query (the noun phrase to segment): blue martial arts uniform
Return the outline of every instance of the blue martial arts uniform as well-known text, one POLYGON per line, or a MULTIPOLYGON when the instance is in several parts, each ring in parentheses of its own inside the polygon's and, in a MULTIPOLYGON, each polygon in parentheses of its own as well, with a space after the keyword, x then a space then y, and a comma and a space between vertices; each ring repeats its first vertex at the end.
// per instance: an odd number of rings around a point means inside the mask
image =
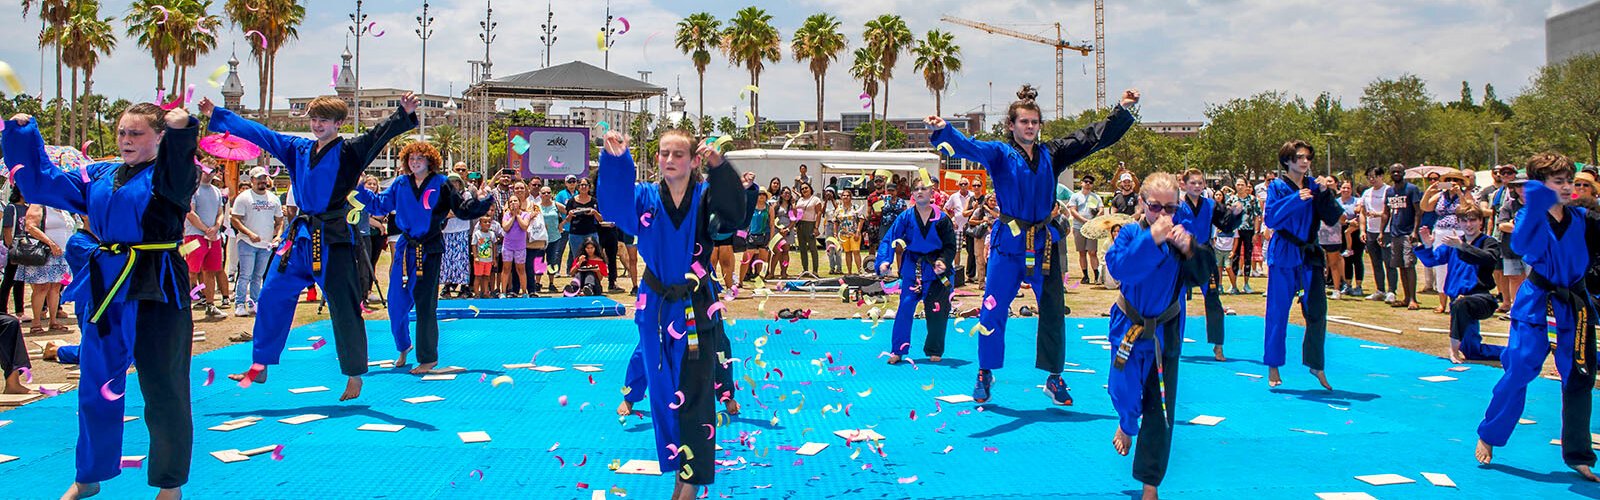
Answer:
POLYGON ((178 488, 187 482, 193 441, 189 379, 193 326, 190 310, 188 269, 178 250, 184 220, 200 175, 194 162, 199 120, 191 119, 187 128, 167 130, 153 162, 131 165, 114 161, 85 166, 87 174, 64 172, 47 157, 36 122, 5 128, 1 141, 7 165, 22 165, 11 176, 28 201, 86 216, 94 234, 81 230, 61 245, 76 278, 62 296, 78 305, 82 342, 78 421, 79 425, 75 482, 96 483, 119 475, 125 399, 106 400, 100 388, 119 394, 126 393, 126 374, 130 364, 136 365, 145 404, 145 421, 151 436, 148 484, 160 488, 178 488))
POLYGON ((662 471, 674 474, 685 483, 700 485, 713 483, 715 448, 713 438, 718 390, 733 391, 733 387, 717 387, 719 359, 727 351, 721 316, 706 313, 718 294, 716 282, 708 271, 713 238, 712 216, 725 221, 741 221, 744 199, 738 172, 730 164, 709 168, 705 182, 691 182, 680 204, 674 204, 666 184, 636 183, 637 171, 630 153, 616 156, 602 152, 596 186, 599 212, 626 234, 637 236, 640 259, 646 264, 640 295, 644 305, 634 314, 639 331, 638 363, 630 361, 630 372, 639 371, 648 386, 655 434, 655 448, 662 471))
POLYGON ((951 286, 950 282, 957 242, 951 219, 937 208, 930 208, 931 220, 923 220, 914 205, 898 215, 879 243, 874 271, 894 263, 896 242, 904 247, 900 260, 900 300, 892 328, 891 353, 903 357, 909 350, 911 329, 916 305, 920 302, 924 304, 927 334, 923 352, 929 356, 943 356, 949 314, 951 286), (935 261, 945 263, 945 272, 941 274, 935 272, 935 261))
POLYGON ((385 216, 394 213, 394 220, 401 237, 396 241, 390 275, 388 312, 397 351, 404 352, 412 348, 409 314, 415 307, 417 327, 417 363, 436 363, 438 359, 438 334, 437 309, 439 272, 444 249, 442 230, 446 218, 453 216, 459 219, 473 221, 486 214, 496 205, 494 197, 478 199, 470 193, 464 196, 456 191, 443 175, 430 173, 418 187, 413 174, 400 175, 382 193, 374 193, 359 185, 356 200, 365 205, 364 211, 375 216, 385 216))
POLYGON ((1169 242, 1156 243, 1142 221, 1123 225, 1106 254, 1106 265, 1113 278, 1120 282, 1120 296, 1111 309, 1109 342, 1115 347, 1107 387, 1113 406, 1118 414, 1118 425, 1124 434, 1138 437, 1134 450, 1133 476, 1142 483, 1159 486, 1165 474, 1170 453, 1178 368, 1181 354, 1186 303, 1180 297, 1180 292, 1192 285, 1198 261, 1192 260, 1169 242))
POLYGON ((1539 181, 1529 181, 1525 187, 1526 206, 1517 215, 1510 243, 1514 252, 1522 256, 1530 269, 1528 279, 1520 286, 1512 308, 1508 345, 1500 356, 1504 373, 1494 388, 1484 419, 1478 427, 1478 437, 1495 448, 1505 445, 1523 412, 1528 384, 1539 375, 1551 347, 1548 338, 1547 314, 1556 318, 1555 364, 1562 379, 1562 455, 1566 465, 1596 465, 1589 426, 1592 405, 1591 392, 1595 379, 1594 305, 1584 280, 1591 252, 1586 246, 1586 234, 1600 230, 1600 220, 1583 208, 1566 206, 1563 221, 1554 221, 1547 211, 1558 203, 1558 194, 1539 181))
POLYGON ((1236 231, 1241 222, 1240 216, 1209 198, 1200 197, 1197 203, 1186 194, 1180 197, 1179 208, 1173 222, 1181 224, 1192 237, 1195 250, 1192 254, 1197 263, 1194 269, 1203 274, 1198 275, 1199 280, 1196 284, 1201 290, 1204 302, 1208 343, 1222 346, 1225 336, 1225 310, 1220 300, 1220 291, 1211 277, 1217 272, 1215 251, 1211 245, 1213 228, 1226 233, 1236 231))
POLYGON ((1426 267, 1447 265, 1447 278, 1441 286, 1444 292, 1452 300, 1450 308, 1451 324, 1450 337, 1460 342, 1460 351, 1467 360, 1499 360, 1503 347, 1484 343, 1479 331, 1479 322, 1493 316, 1498 305, 1492 292, 1495 285, 1493 271, 1500 258, 1499 242, 1491 237, 1481 234, 1461 249, 1442 245, 1431 249, 1421 245, 1414 247, 1415 257, 1426 267))
POLYGON ((277 365, 285 347, 300 292, 314 283, 319 285, 329 306, 341 372, 351 377, 367 373, 367 340, 360 308, 371 283, 372 265, 357 242, 358 235, 346 217, 352 210, 348 200, 364 171, 390 140, 417 126, 417 116, 397 106, 395 113, 365 133, 348 140, 337 138, 319 151, 317 141, 278 133, 220 107, 214 109, 209 126, 212 131, 230 133, 254 144, 284 163, 300 214, 286 226, 282 245, 275 253, 276 266, 270 264, 261 289, 253 335, 253 362, 264 365, 277 365))
POLYGON ((1326 297, 1324 293, 1324 251, 1316 242, 1317 224, 1335 225, 1343 212, 1332 190, 1323 189, 1309 178, 1304 179, 1314 196, 1309 200, 1301 200, 1298 193, 1302 188, 1282 174, 1269 185, 1267 201, 1264 209, 1263 224, 1274 232, 1264 257, 1269 267, 1268 288, 1265 316, 1264 363, 1275 368, 1285 365, 1285 345, 1289 309, 1297 293, 1304 292, 1301 302, 1306 327, 1302 347, 1302 361, 1309 369, 1324 370, 1324 346, 1326 331, 1326 297))
POLYGON ((1109 118, 1062 138, 1037 143, 1030 158, 1017 142, 975 141, 949 125, 934 132, 930 137, 930 144, 949 143, 954 157, 982 164, 988 172, 1001 216, 991 228, 990 253, 985 281, 987 291, 980 314, 979 367, 984 370, 1000 369, 1004 364, 1005 330, 1010 305, 1024 279, 1030 284, 1038 300, 1039 322, 1036 350, 1036 367, 1053 374, 1060 372, 1064 365, 1064 325, 1065 309, 1062 270, 1058 252, 1052 251, 1064 233, 1063 228, 1050 222, 1058 176, 1072 164, 1117 142, 1136 120, 1127 109, 1117 105, 1109 118), (986 305, 992 297, 995 306, 986 305))

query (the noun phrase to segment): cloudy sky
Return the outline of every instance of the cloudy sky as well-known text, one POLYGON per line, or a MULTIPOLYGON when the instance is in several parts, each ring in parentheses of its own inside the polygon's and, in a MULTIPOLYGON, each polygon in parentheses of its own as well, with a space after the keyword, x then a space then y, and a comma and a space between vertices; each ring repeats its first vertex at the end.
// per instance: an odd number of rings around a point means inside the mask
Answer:
MULTIPOLYGON (((1365 82, 1410 71, 1426 79, 1435 97, 1455 98, 1462 80, 1470 80, 1481 98, 1482 83, 1493 83, 1504 99, 1517 93, 1544 59, 1544 22, 1548 16, 1582 5, 1590 0, 1341 0, 1108 0, 1106 18, 1108 100, 1129 86, 1143 90, 1145 120, 1201 120, 1205 105, 1265 90, 1285 90, 1311 97, 1326 89, 1353 107, 1365 82)), ((1039 85, 1047 114, 1053 102, 1053 51, 1048 47, 939 22, 944 14, 1005 26, 1019 31, 1054 35, 1049 23, 1062 22, 1068 40, 1093 40, 1093 0, 792 0, 783 2, 654 0, 614 0, 612 14, 627 17, 633 26, 610 51, 610 69, 629 76, 650 69, 652 82, 676 89, 679 76, 692 112, 697 85, 692 64, 670 45, 674 24, 689 13, 706 11, 724 20, 752 2, 766 9, 784 37, 785 59, 762 74, 763 115, 775 118, 806 118, 814 115, 813 84, 805 64, 794 62, 787 49, 790 37, 807 15, 824 11, 838 16, 853 48, 859 45, 863 22, 882 13, 900 13, 918 36, 933 28, 954 32, 966 65, 943 100, 947 114, 1007 104, 1021 82, 1039 85)), ((286 97, 327 93, 330 66, 338 62, 354 0, 310 0, 300 39, 281 52, 277 95, 282 106, 286 97)), ((368 87, 417 87, 421 81, 420 42, 413 32, 422 0, 370 0, 363 5, 385 36, 363 41, 362 84, 368 87)), ((484 15, 484 0, 433 0, 436 33, 429 43, 428 89, 432 94, 465 87, 470 69, 466 60, 481 57, 478 22, 484 15)), ((543 1, 494 1, 494 18, 500 23, 492 54, 496 77, 539 68, 538 26, 546 14, 543 1)), ((557 37, 553 62, 582 60, 600 67, 606 54, 596 49, 596 34, 604 21, 604 0, 556 2, 557 37)), ((125 38, 97 73, 96 91, 130 99, 147 98, 155 74, 148 57, 125 38)), ((890 95, 893 117, 931 114, 934 101, 906 56, 898 66, 890 95)), ((724 116, 736 105, 749 74, 717 56, 707 73, 706 108, 724 116)), ((1066 106, 1068 114, 1093 105, 1094 59, 1067 53, 1066 106)), ((827 115, 860 108, 859 85, 848 77, 848 52, 828 77, 827 115)), ((9 43, 0 48, 0 60, 10 63, 34 94, 40 86, 40 53, 29 43, 9 43)), ((31 40, 37 35, 38 18, 23 19, 12 1, 0 14, 14 41, 31 40)), ((226 61, 231 46, 251 43, 231 29, 219 50, 200 60, 196 81, 226 61)), ((123 17, 128 0, 104 0, 103 14, 123 17)), ((246 72, 247 102, 255 101, 254 76, 246 72)), ((216 93, 201 82, 201 92, 216 93)))

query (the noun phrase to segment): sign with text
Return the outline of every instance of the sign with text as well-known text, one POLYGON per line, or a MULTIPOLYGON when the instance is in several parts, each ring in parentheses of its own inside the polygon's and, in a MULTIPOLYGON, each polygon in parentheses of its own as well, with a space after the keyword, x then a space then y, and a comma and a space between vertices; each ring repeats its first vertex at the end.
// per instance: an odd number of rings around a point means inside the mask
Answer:
POLYGON ((585 128, 547 127, 508 127, 508 165, 519 172, 522 178, 538 177, 545 178, 559 178, 569 175, 585 176, 588 172, 589 151, 589 130, 585 128))

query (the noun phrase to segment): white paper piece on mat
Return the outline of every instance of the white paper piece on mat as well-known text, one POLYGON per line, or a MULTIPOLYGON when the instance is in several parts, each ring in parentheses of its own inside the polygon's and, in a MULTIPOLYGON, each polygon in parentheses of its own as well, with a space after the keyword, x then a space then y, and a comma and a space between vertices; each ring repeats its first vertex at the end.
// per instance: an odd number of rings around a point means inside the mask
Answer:
POLYGON ((1537 423, 1537 421, 1531 419, 1523 418, 1519 418, 1518 425, 1532 425, 1537 423))
POLYGON ((1454 381, 1458 380, 1457 378, 1448 376, 1440 375, 1434 375, 1436 376, 1419 377, 1419 379, 1424 381, 1431 382, 1441 382, 1454 381))
POLYGON ((276 449, 278 445, 274 444, 246 450, 239 450, 238 453, 245 456, 250 457, 269 453, 276 449))
POLYGON ((138 420, 141 417, 135 416, 133 416, 129 415, 124 417, 123 421, 126 423, 138 420))
POLYGON ((795 452, 798 455, 809 456, 813 456, 828 447, 830 443, 807 442, 795 452))
POLYGON ((247 422, 226 423, 210 427, 207 429, 212 431, 229 432, 242 428, 251 426, 256 424, 256 422, 246 421, 247 422))
POLYGON ((530 368, 531 370, 546 373, 560 371, 566 369, 562 367, 550 366, 535 366, 530 368))
POLYGON ((1213 416, 1205 415, 1201 415, 1194 418, 1189 421, 1190 424, 1209 426, 1215 426, 1226 418, 1224 417, 1213 416))
POLYGON ((1454 372, 1464 372, 1469 370, 1471 366, 1457 366, 1446 369, 1449 371, 1454 372))
POLYGON ((221 423, 225 425, 230 425, 242 423, 247 422, 259 422, 264 418, 257 416, 248 416, 226 421, 221 423))
POLYGON ((247 461, 251 458, 242 454, 237 449, 229 449, 210 452, 210 455, 224 463, 231 463, 243 461, 247 461))
POLYGON ((1235 375, 1240 376, 1256 379, 1264 378, 1262 375, 1242 372, 1236 372, 1235 375))
POLYGON ((596 489, 591 491, 591 500, 607 500, 607 490, 600 489, 596 489))
POLYGON ((0 464, 3 464, 12 461, 16 460, 20 457, 0 454, 0 464))
POLYGON ((311 347, 307 346, 299 346, 295 347, 290 347, 286 349, 289 351, 310 351, 315 350, 311 347))
POLYGON ((883 436, 872 429, 845 429, 833 431, 835 435, 851 442, 868 441, 866 440, 877 441, 887 439, 883 436))
POLYGON ((955 404, 973 402, 975 401, 972 396, 964 394, 959 394, 955 395, 947 395, 935 397, 935 399, 948 403, 955 404))
POLYGON ((446 381, 455 380, 457 376, 456 374, 432 374, 423 376, 421 380, 426 381, 446 381))
POLYGON ((1315 493, 1320 500, 1378 500, 1374 497, 1364 492, 1334 492, 1332 493, 1315 493))
POLYGON ((1416 483, 1416 480, 1397 474, 1380 474, 1359 476, 1355 476, 1355 479, 1362 481, 1375 486, 1379 486, 1416 483))
POLYGON ((12 420, 0 420, 0 427, 4 427, 9 424, 13 422, 12 420))
POLYGON ((647 475, 658 476, 662 475, 657 460, 644 460, 634 459, 628 461, 618 468, 616 472, 620 474, 647 475))
POLYGON ((396 360, 390 359, 386 360, 370 361, 367 366, 393 365, 391 364, 396 360))
POLYGON ((299 394, 321 392, 329 391, 330 389, 324 386, 315 386, 311 387, 308 387, 289 389, 289 392, 293 394, 299 394))
POLYGON ((400 424, 377 424, 369 423, 361 426, 356 430, 365 431, 388 432, 397 432, 405 428, 405 426, 400 424))
POLYGON ((326 415, 314 414, 307 414, 289 418, 281 419, 278 422, 291 425, 298 425, 328 418, 326 415))
POLYGON ((458 366, 448 366, 448 367, 437 369, 432 370, 428 373, 433 374, 450 374, 464 372, 466 368, 458 366))
POLYGON ((556 350, 569 349, 580 348, 582 345, 564 345, 560 346, 556 346, 552 348, 556 350))
POLYGON ((1421 475, 1434 486, 1454 488, 1458 486, 1446 474, 1438 473, 1422 472, 1421 475))
POLYGON ((1378 350, 1387 350, 1390 348, 1386 346, 1372 345, 1368 345, 1364 344, 1359 346, 1362 348, 1378 350))
POLYGON ((586 366, 574 366, 574 370, 585 373, 591 373, 600 372, 604 369, 597 367, 584 365, 586 366))
POLYGON ((323 336, 311 336, 306 339, 306 341, 310 342, 314 342, 319 340, 323 340, 323 336))
POLYGON ((491 441, 490 436, 484 431, 471 431, 467 432, 458 432, 458 436, 464 444, 487 442, 491 441))
POLYGON ((516 363, 514 364, 502 364, 502 368, 510 370, 511 369, 524 369, 531 368, 536 365, 530 363, 516 363))
POLYGON ((408 398, 401 399, 402 401, 413 404, 418 404, 432 402, 443 401, 444 398, 434 395, 408 398))
POLYGON ((1077 368, 1075 369, 1064 369, 1061 371, 1066 372, 1092 374, 1096 373, 1096 371, 1092 369, 1082 368, 1077 368))

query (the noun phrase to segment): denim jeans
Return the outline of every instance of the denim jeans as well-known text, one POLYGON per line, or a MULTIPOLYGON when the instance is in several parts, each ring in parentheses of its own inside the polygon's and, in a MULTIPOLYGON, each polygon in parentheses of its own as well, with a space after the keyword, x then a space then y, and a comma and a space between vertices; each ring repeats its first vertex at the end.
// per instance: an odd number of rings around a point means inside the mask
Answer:
POLYGON ((258 248, 250 245, 247 241, 240 239, 237 246, 237 254, 239 269, 235 293, 236 303, 239 297, 247 297, 252 301, 258 300, 262 287, 263 280, 267 270, 268 262, 272 252, 272 248, 258 248))

